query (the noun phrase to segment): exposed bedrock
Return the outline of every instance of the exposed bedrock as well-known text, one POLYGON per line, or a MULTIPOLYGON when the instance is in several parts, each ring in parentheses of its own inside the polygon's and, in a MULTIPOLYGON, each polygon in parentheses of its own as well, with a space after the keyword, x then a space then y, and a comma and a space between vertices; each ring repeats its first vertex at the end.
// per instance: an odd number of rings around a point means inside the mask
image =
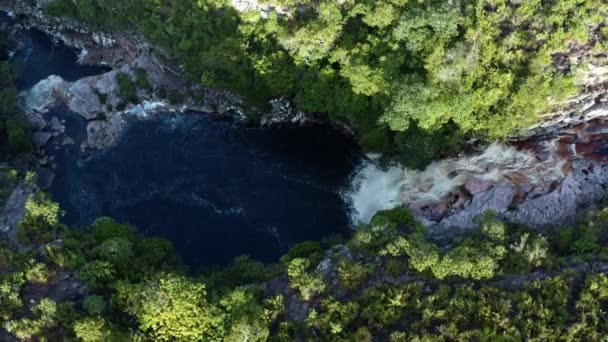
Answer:
MULTIPOLYGON (((163 106, 157 106, 159 111, 190 110, 216 113, 220 115, 227 115, 239 120, 245 120, 245 106, 240 98, 231 92, 207 88, 197 84, 190 84, 182 78, 182 67, 166 53, 162 47, 152 45, 142 36, 129 31, 113 33, 93 32, 79 23, 65 18, 56 18, 46 15, 42 9, 47 0, 27 1, 18 0, 14 1, 0 0, 0 9, 23 15, 18 22, 16 29, 34 27, 46 33, 53 39, 80 50, 78 61, 83 64, 108 66, 115 69, 105 75, 87 77, 69 84, 67 89, 62 89, 56 80, 44 80, 47 84, 42 86, 48 88, 48 82, 58 85, 50 89, 67 90, 67 93, 60 91, 58 99, 68 103, 70 109, 92 121, 99 116, 108 117, 117 112, 115 108, 120 101, 117 96, 116 73, 121 72, 134 76, 136 69, 140 68, 147 71, 149 81, 153 88, 149 93, 139 92, 140 98, 145 101, 158 103, 163 102, 163 106), (168 91, 179 94, 182 99, 178 105, 168 106, 166 102, 156 96, 161 86, 168 91), (108 99, 102 102, 99 98, 100 94, 108 99)), ((261 116, 260 125, 294 124, 298 125, 321 122, 327 122, 327 117, 305 113, 294 108, 286 99, 279 98, 271 101, 271 110, 261 116)), ((35 94, 40 97, 34 112, 42 112, 57 102, 48 98, 58 94, 47 92, 35 94)), ((112 143, 111 139, 100 143, 91 141, 91 147, 106 147, 112 143)), ((348 134, 352 133, 349 127, 338 124, 337 128, 348 134)), ((252 5, 248 2, 236 2, 245 10, 252 5)), ((118 124, 118 119, 111 123, 95 125, 105 127, 118 124)), ((265 6, 255 4, 260 11, 271 10, 265 6)), ((108 127, 107 130, 120 131, 121 127, 108 127)), ((134 105, 136 112, 141 112, 141 106, 134 105)), ((249 111, 256 109, 248 107, 249 111)))
POLYGON ((465 230, 476 226, 475 218, 486 211, 490 210, 511 221, 538 227, 566 225, 573 223, 578 208, 599 204, 607 197, 608 173, 608 67, 590 66, 578 77, 584 93, 570 99, 553 112, 544 116, 540 124, 505 141, 492 144, 473 154, 437 161, 421 171, 407 169, 396 165, 384 170, 369 162, 362 167, 355 179, 353 188, 348 197, 355 210, 354 221, 368 222, 377 210, 401 206, 407 207, 428 227, 431 234, 439 237, 452 235, 458 231, 456 227, 465 230))
MULTIPOLYGON (((578 80, 583 92, 558 106, 557 110, 543 116, 540 124, 504 142, 492 144, 474 154, 436 162, 422 171, 407 170, 397 165, 383 171, 372 163, 363 166, 355 180, 354 188, 347 196, 355 209, 355 221, 368 221, 376 210, 400 206, 408 207, 436 234, 454 231, 455 225, 464 229, 475 226, 475 217, 487 210, 493 210, 506 219, 536 226, 561 225, 572 222, 577 208, 597 203, 606 197, 604 188, 608 182, 608 69, 605 56, 589 58, 591 52, 579 47, 568 55, 561 56, 563 64, 580 73, 578 80)), ((170 111, 189 109, 223 114, 230 113, 241 119, 245 111, 238 97, 228 93, 188 85, 181 79, 179 66, 165 55, 160 48, 151 46, 141 37, 126 33, 114 35, 93 33, 75 23, 69 23, 45 16, 40 9, 41 0, 32 6, 28 1, 0 1, 1 7, 26 15, 23 26, 34 25, 67 44, 81 50, 80 62, 112 66, 114 70, 101 75, 91 76, 70 83, 57 76, 47 78, 22 95, 31 122, 40 134, 35 135, 41 147, 56 130, 43 119, 41 114, 60 103, 87 120, 85 141, 81 148, 104 148, 112 145, 124 131, 127 119, 133 117, 144 118, 155 111, 170 111), (145 69, 153 88, 151 92, 138 92, 142 103, 129 105, 120 110, 116 75, 120 72, 133 76, 138 68, 145 69), (188 95, 179 106, 170 106, 155 94, 162 85, 188 95)), ((322 120, 300 112, 283 99, 277 99, 272 103, 274 111, 262 117, 262 124, 293 123, 322 120)))

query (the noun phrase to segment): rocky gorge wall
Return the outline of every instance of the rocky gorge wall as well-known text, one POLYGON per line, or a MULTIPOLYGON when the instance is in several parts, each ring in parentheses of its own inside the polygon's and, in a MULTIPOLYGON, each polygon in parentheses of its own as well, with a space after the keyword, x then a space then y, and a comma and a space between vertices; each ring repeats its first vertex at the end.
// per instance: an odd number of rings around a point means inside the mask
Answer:
POLYGON ((595 64, 587 64, 577 78, 583 93, 569 99, 556 110, 544 116, 540 124, 502 142, 493 143, 476 153, 435 162, 422 171, 410 170, 395 164, 385 171, 372 163, 366 164, 357 174, 353 190, 349 195, 357 214, 356 218, 367 222, 377 209, 386 209, 399 205, 408 207, 435 235, 452 235, 457 228, 467 229, 475 226, 475 218, 487 210, 493 210, 506 220, 538 227, 572 224, 578 208, 594 205, 606 198, 606 187, 608 183, 608 70, 601 60, 595 64), (369 193, 377 197, 370 200, 369 193))
MULTIPOLYGON (((353 207, 353 223, 368 221, 376 210, 405 205, 436 234, 452 233, 455 227, 466 229, 474 226, 474 218, 487 210, 494 210, 505 219, 537 226, 559 225, 572 222, 577 208, 596 203, 604 198, 604 188, 608 180, 608 161, 604 153, 606 137, 608 70, 605 56, 594 56, 592 51, 583 47, 575 47, 563 58, 569 69, 579 69, 578 81, 583 93, 557 106, 558 110, 544 115, 539 125, 506 140, 489 145, 472 154, 435 162, 422 171, 408 170, 396 164, 385 170, 370 159, 353 178, 353 188, 344 195, 353 207)), ((229 114, 243 119, 243 107, 238 97, 228 93, 188 85, 179 76, 179 66, 156 47, 150 46, 142 37, 129 33, 110 35, 91 32, 76 23, 67 23, 47 16, 40 10, 45 1, 30 2, 2 0, 0 8, 25 16, 22 26, 35 26, 81 51, 80 63, 110 65, 113 71, 69 82, 53 75, 22 94, 26 110, 36 129, 35 142, 39 149, 62 126, 46 123, 40 114, 61 103, 87 120, 85 141, 81 147, 97 149, 112 146, 124 130, 128 117, 144 118, 156 111, 170 111, 190 109, 211 113, 229 114), (123 73, 133 76, 137 68, 145 69, 154 89, 164 86, 190 94, 178 105, 171 105, 153 92, 139 92, 142 103, 117 110, 120 99, 117 94, 116 74, 123 73)), ((263 123, 304 122, 310 118, 280 99, 273 103, 274 111, 262 119, 263 123)))

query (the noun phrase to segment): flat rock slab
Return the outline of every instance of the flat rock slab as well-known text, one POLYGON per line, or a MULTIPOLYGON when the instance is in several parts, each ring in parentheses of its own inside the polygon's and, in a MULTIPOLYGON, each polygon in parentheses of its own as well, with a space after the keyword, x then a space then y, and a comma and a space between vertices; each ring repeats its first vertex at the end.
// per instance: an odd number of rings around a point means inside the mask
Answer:
POLYGON ((18 185, 11 193, 4 207, 0 209, 0 232, 8 233, 9 240, 16 241, 16 228, 23 217, 25 210, 25 204, 31 194, 31 190, 22 185, 18 185))
POLYGON ((474 179, 469 179, 465 184, 465 188, 470 194, 475 195, 488 190, 489 189, 493 186, 493 183, 490 181, 473 178, 474 179))
POLYGON ((44 147, 52 137, 52 134, 48 132, 35 132, 32 137, 32 140, 34 145, 36 149, 40 149, 44 147))

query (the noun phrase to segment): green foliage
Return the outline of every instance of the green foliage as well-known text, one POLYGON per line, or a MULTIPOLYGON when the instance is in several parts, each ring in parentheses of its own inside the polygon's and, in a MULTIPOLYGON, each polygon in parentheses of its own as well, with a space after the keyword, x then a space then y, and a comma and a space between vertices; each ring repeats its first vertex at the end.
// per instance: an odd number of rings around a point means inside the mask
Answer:
POLYGON ((597 229, 593 226, 579 228, 578 239, 574 241, 571 247, 571 251, 575 254, 580 255, 597 252, 600 250, 599 240, 597 234, 597 229))
POLYGON ((25 277, 28 282, 33 284, 42 285, 46 284, 51 277, 53 276, 53 272, 49 270, 47 266, 43 263, 39 262, 34 262, 25 270, 25 277))
POLYGON ((72 327, 74 323, 80 316, 79 312, 75 308, 73 302, 69 301, 65 301, 57 304, 56 320, 57 320, 59 326, 67 328, 72 327))
POLYGON ((371 225, 385 225, 390 226, 396 228, 405 225, 415 225, 416 221, 413 216, 410 212, 403 208, 394 208, 394 209, 378 211, 374 216, 371 221, 371 225))
POLYGON ((120 97, 123 101, 128 102, 135 104, 139 102, 139 99, 137 95, 137 91, 136 84, 131 80, 130 76, 124 73, 118 73, 116 76, 116 81, 118 85, 118 93, 120 97))
POLYGON ((127 225, 118 223, 112 219, 108 217, 100 217, 95 220, 91 225, 93 239, 98 243, 101 243, 109 239, 124 239, 130 241, 134 241, 134 236, 133 229, 127 225))
POLYGON ((141 89, 145 90, 150 91, 152 90, 152 86, 149 82, 147 72, 146 70, 141 68, 137 68, 136 70, 135 68, 135 86, 137 89, 141 89))
POLYGON ((159 268, 165 265, 173 265, 177 263, 173 245, 170 241, 158 238, 145 238, 137 243, 135 247, 136 260, 140 265, 140 269, 151 268, 159 268))
POLYGON ((87 317, 89 318, 84 318, 74 323, 73 331, 76 336, 80 341, 87 342, 99 342, 106 341, 108 336, 108 332, 106 328, 106 323, 104 319, 100 317, 87 317))
POLYGON ((320 294, 325 290, 326 285, 320 276, 308 271, 311 266, 309 259, 300 258, 296 258, 291 260, 288 266, 287 273, 289 277, 291 286, 298 290, 303 299, 307 301, 320 294))
POLYGON ((6 322, 5 328, 8 331, 19 339, 24 340, 28 340, 35 336, 44 336, 44 332, 48 329, 55 327, 57 323, 55 319, 57 308, 56 303, 48 298, 44 298, 32 308, 32 312, 35 318, 32 319, 28 318, 23 318, 6 322))
MULTIPOLYGON (((374 2, 359 0, 344 2, 328 1, 268 1, 289 6, 290 15, 284 16, 271 11, 266 17, 254 11, 238 13, 225 1, 214 0, 165 2, 101 0, 57 0, 44 6, 47 13, 79 19, 96 28, 115 30, 122 28, 137 29, 181 61, 188 78, 208 86, 234 90, 256 105, 263 105, 272 97, 284 97, 291 100, 303 111, 327 113, 333 120, 346 121, 359 131, 363 149, 400 155, 413 167, 422 167, 434 158, 453 153, 459 144, 450 143, 461 138, 463 132, 483 137, 500 137, 535 122, 538 114, 551 108, 549 99, 562 99, 573 91, 572 78, 556 68, 552 59, 552 54, 567 52, 573 44, 589 44, 596 49, 603 49, 603 39, 590 39, 595 35, 603 35, 608 7, 599 0, 585 2, 562 0, 545 2, 533 1, 522 4, 505 1, 402 1, 374 2)), ((144 75, 136 75, 135 84, 123 74, 120 89, 125 101, 136 102, 134 88, 147 88, 144 75)))
POLYGON ((442 279, 452 276, 479 280, 494 278, 503 271, 520 272, 541 266, 546 261, 549 254, 549 243, 546 237, 526 232, 514 233, 510 235, 505 224, 499 221, 493 215, 486 215, 480 224, 480 228, 482 235, 461 240, 454 244, 447 250, 442 252, 438 245, 427 240, 424 229, 420 227, 410 234, 393 234, 392 238, 384 242, 384 246, 377 251, 380 255, 396 257, 407 256, 411 267, 419 272, 430 271, 435 278, 442 279))
POLYGON ((513 242, 510 246, 510 253, 508 254, 509 258, 517 260, 511 261, 512 268, 521 268, 525 266, 534 267, 541 266, 547 257, 549 250, 548 240, 543 236, 532 236, 527 232, 520 235, 519 239, 513 242))
POLYGON ((103 261, 93 261, 86 264, 80 268, 79 273, 80 278, 87 283, 90 287, 95 289, 103 287, 113 282, 116 278, 116 272, 114 267, 111 263, 103 261))
POLYGON ((106 240, 101 244, 93 249, 93 253, 100 259, 111 263, 116 266, 125 265, 133 256, 133 244, 129 241, 125 239, 121 238, 112 238, 106 240))
POLYGON ((390 210, 385 210, 377 212, 372 219, 370 224, 360 226, 350 242, 351 247, 358 251, 373 254, 384 248, 388 243, 392 241, 400 235, 398 228, 404 228, 417 227, 418 224, 410 213, 406 210, 402 208, 395 208, 390 210))
POLYGON ((572 340, 597 340, 603 338, 608 332, 608 328, 605 323, 606 321, 603 313, 603 309, 608 302, 608 277, 604 274, 597 274, 588 276, 579 297, 575 305, 578 318, 576 322, 568 332, 568 338, 572 340))
POLYGON ((238 286, 254 284, 269 281, 280 274, 284 269, 279 265, 265 265, 264 263, 254 260, 247 256, 239 256, 230 264, 212 272, 205 277, 208 284, 213 285, 217 288, 228 289, 234 288, 238 286))
POLYGON ((9 320, 18 310, 20 310, 23 304, 19 294, 20 289, 24 282, 23 278, 20 275, 16 274, 11 276, 2 276, 0 279, 0 318, 5 321, 9 320))
POLYGON ((0 168, 0 203, 4 203, 4 200, 9 196, 13 189, 16 185, 18 180, 18 174, 17 170, 12 169, 8 168, 0 168))
POLYGON ((26 153, 31 150, 31 139, 29 126, 17 105, 17 90, 14 84, 18 75, 16 69, 9 60, 9 51, 14 47, 14 43, 10 41, 7 35, 2 28, 0 31, 0 157, 9 152, 15 155, 26 153))
POLYGON ((343 260, 338 264, 338 273, 340 278, 341 284, 345 289, 353 289, 361 285, 368 277, 372 271, 368 266, 363 264, 359 262, 347 262, 343 260))
POLYGON ((560 276, 555 278, 534 282, 528 286, 527 291, 519 293, 516 297, 518 310, 517 317, 523 337, 527 339, 534 337, 541 339, 550 339, 560 336, 567 321, 568 317, 566 306, 569 294, 569 282, 560 276))
POLYGON ((146 282, 138 284, 121 283, 117 285, 116 301, 120 307, 135 318, 141 330, 148 333, 153 339, 161 341, 176 340, 187 341, 213 340, 217 335, 223 319, 218 309, 206 301, 207 293, 204 284, 197 283, 187 278, 170 274, 165 274, 146 282))
POLYGON ((20 117, 15 115, 8 118, 6 122, 6 127, 8 138, 8 142, 10 146, 12 153, 17 154, 21 154, 29 152, 32 148, 31 143, 31 136, 29 127, 27 122, 25 118, 20 117))
POLYGON ((242 288, 237 288, 221 299, 219 303, 223 311, 227 313, 224 323, 227 327, 223 338, 224 341, 257 341, 262 342, 267 340, 270 333, 269 326, 276 314, 277 313, 269 311, 262 306, 256 293, 250 290, 242 288))
POLYGON ((17 233, 18 240, 22 243, 45 242, 52 240, 59 225, 59 218, 62 213, 57 203, 53 202, 49 196, 41 192, 37 192, 32 195, 25 204, 25 214, 19 225, 19 229, 17 233))
POLYGON ((312 265, 319 262, 323 256, 323 252, 320 243, 316 241, 305 241, 296 244, 290 248, 286 254, 281 258, 281 262, 287 265, 292 260, 296 258, 309 258, 312 265))
MULTIPOLYGON (((557 255, 572 256, 581 252, 572 244, 566 251, 560 250, 560 235, 544 235, 499 221, 496 216, 488 213, 480 218, 478 231, 442 247, 427 238, 424 230, 407 211, 397 209, 381 212, 354 237, 350 245, 357 247, 331 263, 329 273, 316 269, 319 258, 323 253, 319 243, 308 242, 297 245, 286 255, 288 286, 296 290, 309 307, 305 322, 296 324, 284 313, 294 313, 281 294, 286 288, 273 289, 283 282, 284 267, 263 264, 245 257, 238 258, 229 266, 203 275, 197 280, 165 271, 176 265, 161 259, 171 258, 172 245, 163 239, 138 239, 129 227, 106 218, 97 219, 90 231, 78 232, 62 231, 64 243, 52 248, 81 255, 82 261, 78 274, 87 284, 90 294, 81 305, 86 317, 81 317, 70 302, 57 304, 45 299, 26 312, 19 294, 25 281, 43 283, 50 275, 46 262, 24 257, 4 247, 0 251, 0 261, 4 268, 19 270, 13 273, 0 273, 0 315, 7 330, 21 339, 54 338, 69 330, 81 341, 131 340, 186 341, 260 341, 307 340, 369 341, 378 336, 389 336, 396 341, 427 340, 556 340, 563 337, 569 340, 601 340, 607 331, 602 311, 608 303, 608 277, 591 270, 584 282, 565 272, 553 276, 542 271, 557 255), (511 276, 534 269, 541 271, 532 278, 511 276), (503 275, 503 280, 485 281, 503 275), (112 297, 108 308, 104 298, 112 297)), ((589 241, 588 233, 595 236, 594 240, 602 244, 608 221, 606 211, 589 215, 573 231, 570 241, 589 241)), ((600 250, 583 250, 586 258, 598 257, 600 250)))
POLYGON ((102 297, 98 295, 93 295, 86 298, 83 303, 83 306, 85 310, 89 315, 93 316, 101 314, 104 311, 105 307, 105 303, 103 297, 102 297))

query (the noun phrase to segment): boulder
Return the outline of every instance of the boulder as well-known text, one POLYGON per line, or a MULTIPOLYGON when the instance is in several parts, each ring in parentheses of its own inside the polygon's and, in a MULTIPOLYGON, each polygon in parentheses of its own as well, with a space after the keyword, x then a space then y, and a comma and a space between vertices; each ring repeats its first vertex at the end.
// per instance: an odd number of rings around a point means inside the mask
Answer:
POLYGON ((472 195, 476 195, 489 189, 494 185, 491 181, 478 179, 476 178, 472 178, 468 180, 467 181, 464 186, 467 191, 472 195))
POLYGON ((46 145, 51 138, 52 134, 48 132, 35 132, 32 137, 32 140, 34 145, 36 149, 40 149, 46 145))
POLYGON ((27 113, 40 113, 45 111, 54 105, 64 100, 67 95, 67 83, 59 76, 52 75, 47 78, 39 82, 24 94, 24 104, 27 113))
POLYGON ((516 192, 513 187, 504 185, 498 185, 487 191, 479 193, 472 198, 470 204, 456 213, 443 219, 439 224, 430 228, 431 230, 439 232, 449 232, 451 227, 457 227, 465 229, 477 226, 474 221, 476 217, 488 210, 493 210, 500 214, 504 213, 509 209, 516 192))
POLYGON ((90 83, 84 79, 73 83, 70 87, 69 90, 71 97, 68 105, 71 111, 82 115, 87 119, 94 119, 101 110, 102 108, 99 98, 90 83))
POLYGON ((26 115, 26 118, 30 125, 34 131, 40 131, 44 130, 47 125, 47 124, 43 117, 38 113, 30 113, 26 115))
POLYGON ((47 190, 51 187, 55 177, 55 173, 49 169, 47 168, 40 168, 37 173, 37 183, 38 187, 42 190, 47 190))
POLYGON ((58 118, 54 116, 50 121, 49 123, 50 129, 56 132, 61 133, 65 133, 65 125, 62 124, 58 118))

